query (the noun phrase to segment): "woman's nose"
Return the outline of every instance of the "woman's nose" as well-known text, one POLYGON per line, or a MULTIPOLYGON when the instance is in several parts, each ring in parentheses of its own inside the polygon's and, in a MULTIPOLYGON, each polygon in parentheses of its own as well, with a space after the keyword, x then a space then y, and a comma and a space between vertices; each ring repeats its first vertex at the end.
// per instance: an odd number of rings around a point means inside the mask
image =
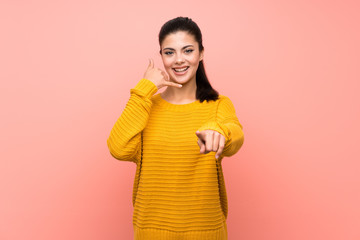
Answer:
POLYGON ((179 54, 178 56, 177 54, 176 63, 180 64, 184 62, 184 58, 183 58, 182 54, 179 54))

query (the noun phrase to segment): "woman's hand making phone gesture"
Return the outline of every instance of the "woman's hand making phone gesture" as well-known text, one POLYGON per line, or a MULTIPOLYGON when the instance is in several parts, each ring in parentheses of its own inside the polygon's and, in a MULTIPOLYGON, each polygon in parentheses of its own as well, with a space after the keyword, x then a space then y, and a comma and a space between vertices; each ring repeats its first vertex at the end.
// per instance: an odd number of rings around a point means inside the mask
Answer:
POLYGON ((165 72, 158 68, 155 68, 154 65, 153 60, 151 59, 148 60, 150 61, 143 78, 147 79, 154 83, 157 87, 159 89, 165 86, 171 86, 179 88, 183 87, 182 86, 181 84, 178 84, 170 81, 169 77, 165 72))

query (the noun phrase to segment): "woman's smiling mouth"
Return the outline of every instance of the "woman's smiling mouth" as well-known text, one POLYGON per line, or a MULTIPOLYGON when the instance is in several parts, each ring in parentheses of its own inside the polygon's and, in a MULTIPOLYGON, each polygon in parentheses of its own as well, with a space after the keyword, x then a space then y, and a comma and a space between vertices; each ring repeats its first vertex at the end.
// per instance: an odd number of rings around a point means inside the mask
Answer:
POLYGON ((181 68, 173 68, 173 70, 175 73, 175 74, 179 75, 183 75, 189 68, 189 66, 181 68))

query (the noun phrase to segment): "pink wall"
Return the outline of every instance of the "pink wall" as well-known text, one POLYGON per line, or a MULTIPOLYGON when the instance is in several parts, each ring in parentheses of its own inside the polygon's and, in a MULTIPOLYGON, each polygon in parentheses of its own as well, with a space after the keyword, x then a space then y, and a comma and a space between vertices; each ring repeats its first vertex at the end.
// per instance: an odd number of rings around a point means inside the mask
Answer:
POLYGON ((319 240, 360 239, 360 211, 359 142, 360 128, 359 13, 360 4, 356 1, 299 1, 234 1, 208 1, 203 3, 191 1, 145 1, 126 4, 121 1, 0 1, 0 24, 1 34, 0 55, 1 103, 0 230, 0 239, 9 240, 132 239, 132 207, 131 198, 135 164, 118 161, 110 156, 105 142, 130 95, 130 90, 141 78, 148 64, 148 58, 152 57, 158 67, 162 67, 157 39, 158 31, 164 22, 177 16, 188 16, 198 23, 203 32, 205 51, 204 63, 211 82, 218 91, 232 99, 245 132, 245 141, 241 150, 223 163, 229 201, 228 231, 230 240, 319 240))

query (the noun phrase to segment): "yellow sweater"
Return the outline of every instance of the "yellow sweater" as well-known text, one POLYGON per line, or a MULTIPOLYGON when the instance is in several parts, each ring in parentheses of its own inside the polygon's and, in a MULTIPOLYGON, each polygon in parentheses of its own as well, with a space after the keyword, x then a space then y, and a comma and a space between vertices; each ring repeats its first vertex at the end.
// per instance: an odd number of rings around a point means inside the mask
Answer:
POLYGON ((226 190, 221 163, 224 156, 232 156, 239 150, 244 140, 243 126, 238 121, 233 104, 228 97, 220 95, 217 101, 205 101, 200 104, 200 100, 186 104, 172 104, 163 99, 160 94, 154 95, 158 90, 155 84, 148 79, 142 78, 130 92, 130 97, 122 113, 111 130, 107 145, 112 156, 118 160, 135 162, 137 167, 134 180, 132 201, 134 209, 133 214, 134 240, 227 240, 227 229, 226 222, 228 210, 226 190), (196 131, 200 130, 211 129, 217 131, 225 136, 226 142, 223 152, 219 158, 215 159, 215 152, 202 154, 197 143, 196 131))

